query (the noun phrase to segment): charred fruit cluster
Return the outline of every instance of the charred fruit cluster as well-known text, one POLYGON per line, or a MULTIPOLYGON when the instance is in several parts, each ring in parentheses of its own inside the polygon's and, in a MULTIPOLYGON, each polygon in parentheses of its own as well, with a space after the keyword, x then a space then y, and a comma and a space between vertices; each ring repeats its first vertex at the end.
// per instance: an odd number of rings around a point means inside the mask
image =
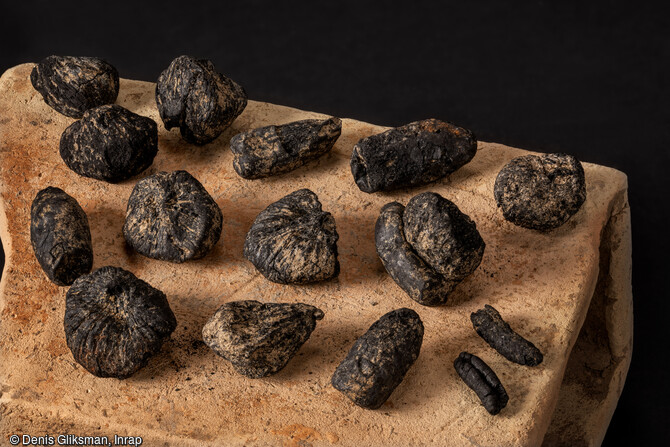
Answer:
POLYGON ((163 172, 161 171, 138 181, 129 197, 123 231, 124 236, 128 244, 139 253, 147 257, 177 263, 200 258, 209 252, 220 238, 222 226, 222 213, 217 204, 200 182, 186 171, 163 172))
MULTIPOLYGON (((59 188, 49 187, 37 193, 31 207, 30 238, 36 258, 49 279, 59 285, 72 285, 67 293, 64 326, 67 344, 78 363, 95 376, 127 378, 144 366, 176 328, 176 320, 164 293, 121 268, 106 266, 92 272, 93 252, 87 216, 77 201, 59 188)), ((114 104, 120 87, 117 69, 98 58, 49 56, 33 69, 30 81, 48 105, 66 116, 80 119, 65 129, 60 139, 60 155, 70 169, 83 176, 114 183, 140 174, 151 165, 158 150, 157 123, 114 104)), ((481 265, 485 244, 473 221, 453 203, 436 193, 427 192, 414 196, 405 207, 396 201, 383 206, 375 227, 376 250, 389 275, 413 299, 424 306, 444 305, 453 289, 481 265)), ((205 256, 221 238, 222 212, 201 183, 186 171, 158 172, 137 182, 129 198, 123 232, 127 244, 146 257, 178 263, 205 256)), ((259 213, 245 238, 244 255, 267 279, 282 284, 304 284, 336 277, 340 270, 337 247, 338 236, 333 215, 324 211, 316 193, 302 188, 273 203, 259 213)), ((349 166, 359 190, 368 193, 411 187, 437 181, 471 161, 478 148, 473 132, 443 121, 428 118, 364 138, 354 146, 349 166)), ((306 303, 265 303, 249 300, 224 303, 202 328, 202 339, 215 353, 229 361, 237 372, 252 379, 274 375, 287 365, 312 334, 325 312, 306 303)), ((547 232, 562 225, 578 211, 586 199, 585 173, 577 158, 562 153, 513 158, 497 175, 493 196, 507 221, 526 228, 547 232)), ((330 379, 332 386, 362 408, 378 409, 396 389, 420 354, 425 326, 416 312, 402 307, 384 315, 357 339, 330 379)), ((185 141, 200 145, 213 141, 242 113, 248 103, 246 93, 237 83, 217 72, 210 61, 180 55, 160 74, 155 91, 157 109, 167 130, 178 126, 185 141)), ((342 120, 332 117, 261 127, 235 135, 230 142, 235 172, 247 180, 287 173, 329 152, 342 133, 342 120)), ((543 354, 536 346, 513 330, 496 309, 488 305, 470 315, 475 330, 486 342, 509 361, 534 367, 543 361, 543 354)), ((498 414, 510 400, 498 376, 481 358, 463 351, 454 362, 455 371, 477 395, 490 415, 498 414)))
POLYGON ((440 179, 469 162, 476 155, 477 143, 474 134, 470 131, 452 124, 434 119, 420 120, 361 140, 354 146, 350 163, 352 174, 357 185, 361 191, 369 193, 426 184, 440 179))
POLYGON ((454 204, 436 193, 426 192, 412 198, 406 208, 396 202, 389 203, 383 207, 375 227, 375 240, 377 252, 386 270, 397 284, 413 299, 421 304, 429 306, 445 304, 451 291, 479 266, 486 245, 476 228, 475 223, 454 204))
POLYGON ((217 72, 212 62, 187 56, 179 56, 171 62, 168 68, 161 73, 156 84, 156 100, 161 119, 168 130, 174 127, 178 127, 183 138, 188 142, 201 145, 211 142, 221 134, 240 115, 247 105, 247 96, 243 88, 232 80, 217 72))
POLYGON ((282 284, 301 284, 331 279, 339 274, 340 266, 337 257, 337 244, 338 237, 333 216, 329 212, 324 212, 316 194, 308 189, 302 189, 292 193, 273 203, 259 213, 246 236, 244 247, 244 255, 268 280, 282 284))

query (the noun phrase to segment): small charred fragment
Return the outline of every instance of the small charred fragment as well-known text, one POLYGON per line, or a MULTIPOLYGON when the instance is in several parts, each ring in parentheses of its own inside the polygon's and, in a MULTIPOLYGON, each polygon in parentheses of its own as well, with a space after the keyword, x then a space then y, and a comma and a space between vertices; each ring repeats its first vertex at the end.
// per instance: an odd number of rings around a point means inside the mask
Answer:
POLYGON ((492 415, 496 415, 507 405, 509 398, 502 384, 495 373, 485 362, 475 355, 466 352, 462 352, 454 362, 454 368, 465 383, 470 388, 476 393, 486 410, 492 415))
POLYGON ((31 210, 31 223, 30 227, 31 243, 36 257, 42 268, 50 280, 60 286, 70 285, 80 276, 90 272, 93 262, 93 256, 92 243, 88 220, 84 211, 75 199, 57 187, 48 187, 38 192, 32 203, 31 210))
POLYGON ((164 293, 138 278, 130 272, 117 267, 106 266, 78 278, 67 292, 64 325, 67 344, 77 362, 95 376, 106 377, 127 378, 146 365, 150 357, 158 353, 163 342, 176 329, 176 320, 164 293))
POLYGON ((368 193, 426 184, 440 179, 469 162, 476 155, 477 143, 474 135, 471 131, 433 118, 407 124, 360 140, 354 147, 350 163, 353 176, 360 190, 368 193))
POLYGON ((385 268, 394 281, 413 299, 423 305, 432 306, 445 304, 449 294, 457 284, 457 282, 447 280, 417 255, 405 238, 403 220, 403 214, 405 207, 395 201, 384 206, 376 222, 375 231, 376 250, 385 268))
POLYGON ((236 172, 245 179, 256 179, 289 172, 329 152, 341 133, 341 120, 333 117, 325 120, 314 119, 298 121, 282 125, 263 127, 235 135, 231 140, 230 147, 234 155, 233 166, 236 172))
POLYGON ((243 88, 232 80, 217 72, 211 61, 201 60, 188 56, 178 56, 159 76, 156 87, 156 99, 158 110, 166 128, 179 127, 182 136, 187 142, 202 145, 210 142, 219 136, 242 112, 247 104, 247 96, 243 88))
POLYGON ((156 259, 179 263, 189 260, 201 258, 208 253, 220 238, 222 227, 222 216, 220 208, 198 180, 185 171, 158 172, 139 181, 133 189, 128 202, 125 222, 123 229, 124 236, 129 245, 142 255, 156 259))
POLYGON ((535 366, 541 363, 543 359, 543 355, 535 345, 512 330, 508 323, 504 321, 498 311, 493 307, 489 305, 485 305, 484 309, 481 309, 471 314, 471 320, 476 331, 487 343, 507 359, 511 361, 522 365, 535 366))
POLYGON ((565 154, 548 154, 540 156, 528 155, 515 158, 502 168, 495 181, 494 194, 497 204, 501 208, 505 219, 521 227, 543 231, 549 231, 562 225, 579 210, 586 198, 586 190, 584 170, 580 162, 573 156, 565 154))
POLYGON ((480 265, 485 247, 485 243, 477 230, 474 222, 465 214, 461 212, 455 204, 436 193, 426 192, 415 196, 410 200, 403 214, 404 229, 405 237, 420 257, 448 280, 459 282, 471 274, 480 265))
POLYGON ((417 313, 407 308, 402 308, 387 313, 371 326, 365 334, 358 338, 345 358, 333 374, 331 381, 333 387, 341 392, 359 406, 371 409, 379 408, 388 398, 396 387, 401 383, 405 375, 419 355, 424 333, 423 323, 417 313))
POLYGON ((218 355, 230 361, 237 372, 251 378, 259 378, 274 374, 282 369, 309 338, 316 326, 316 321, 322 319, 325 313, 313 306, 301 303, 263 303, 251 300, 229 302, 221 306, 205 325, 202 332, 204 342, 218 355))
POLYGON ((74 118, 80 118, 86 110, 105 104, 111 104, 115 102, 119 91, 119 76, 117 71, 113 66, 101 59, 92 57, 50 56, 43 60, 33 68, 30 77, 32 85, 42 96, 46 103, 61 114, 74 118))
POLYGON ((282 284, 300 284, 331 279, 339 274, 340 266, 337 257, 337 244, 338 236, 333 216, 329 212, 324 212, 316 194, 308 189, 300 189, 271 204, 257 216, 251 228, 247 234, 244 246, 244 255, 268 280, 282 284))
POLYGON ((118 105, 105 105, 85 111, 81 120, 75 122, 65 129, 60 140, 60 155, 68 167, 79 175, 113 183, 123 181, 140 173, 151 165, 158 150, 157 124, 151 119, 134 113, 118 105))

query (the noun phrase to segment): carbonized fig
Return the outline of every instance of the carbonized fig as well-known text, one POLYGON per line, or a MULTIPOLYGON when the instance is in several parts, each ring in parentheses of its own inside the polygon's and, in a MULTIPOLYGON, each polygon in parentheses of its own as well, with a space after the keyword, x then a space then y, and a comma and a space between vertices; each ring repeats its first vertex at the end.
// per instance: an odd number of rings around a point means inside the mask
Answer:
POLYGON ((205 343, 220 356, 230 361, 237 372, 251 378, 259 378, 274 374, 283 368, 309 338, 316 326, 316 321, 322 319, 324 315, 321 310, 313 306, 301 303, 263 303, 251 300, 228 302, 221 306, 205 325, 202 332, 205 343))
POLYGON ((78 278, 67 292, 64 325, 67 344, 77 362, 92 374, 99 377, 115 377, 121 379, 128 377, 147 364, 150 357, 158 353, 164 341, 176 329, 176 320, 164 293, 138 278, 130 272, 117 267, 106 266, 78 278))
POLYGON ((201 145, 210 142, 219 136, 242 112, 247 104, 247 96, 243 88, 232 80, 217 72, 211 61, 185 56, 179 56, 171 62, 168 68, 161 73, 156 84, 156 99, 158 110, 166 128, 179 127, 182 137, 188 142, 201 145))
POLYGON ((86 110, 106 104, 111 104, 115 102, 119 91, 119 76, 117 71, 113 66, 101 59, 92 57, 54 56, 43 59, 32 71, 30 78, 33 86, 42 96, 46 103, 61 114, 74 118, 80 118, 86 110))
POLYGON ((220 238, 222 227, 222 216, 220 208, 198 180, 185 171, 159 172, 140 180, 135 186, 128 201, 125 223, 123 229, 124 236, 129 245, 142 255, 156 259, 179 263, 189 260, 201 258, 209 252, 220 238))
POLYGON ((330 279, 338 275, 340 267, 337 257, 337 243, 338 237, 333 216, 329 212, 324 212, 316 194, 306 188, 294 192, 271 204, 257 216, 251 228, 247 234, 244 246, 244 256, 269 280, 283 284, 300 284, 330 279))

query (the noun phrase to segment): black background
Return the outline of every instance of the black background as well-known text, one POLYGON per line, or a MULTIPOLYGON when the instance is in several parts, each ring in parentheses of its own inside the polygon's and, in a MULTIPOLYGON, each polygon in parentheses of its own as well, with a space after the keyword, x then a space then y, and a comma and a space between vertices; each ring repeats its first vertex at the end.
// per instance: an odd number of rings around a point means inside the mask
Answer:
POLYGON ((71 3, 14 1, 0 8, 0 71, 23 62, 36 62, 51 54, 101 56, 116 66, 122 77, 153 81, 175 56, 185 54, 211 59, 219 70, 244 86, 250 98, 392 126, 432 116, 472 129, 480 139, 543 152, 568 152, 585 161, 614 167, 628 174, 633 226, 633 288, 635 300, 635 340, 632 367, 603 445, 655 445, 669 437, 670 385, 665 371, 667 360, 668 292, 660 276, 668 270, 668 191, 666 174, 670 160, 669 90, 670 26, 665 10, 646 3, 548 2, 405 2, 404 6, 338 2, 277 2, 201 3, 191 0, 179 4, 138 2, 127 4, 112 2, 71 3))

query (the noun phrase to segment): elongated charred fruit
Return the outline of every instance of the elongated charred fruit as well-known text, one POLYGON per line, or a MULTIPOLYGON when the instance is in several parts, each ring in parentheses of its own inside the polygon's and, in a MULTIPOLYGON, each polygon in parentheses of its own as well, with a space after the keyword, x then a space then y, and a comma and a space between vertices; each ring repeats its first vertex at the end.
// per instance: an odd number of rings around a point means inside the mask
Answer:
POLYGON ((491 415, 496 415, 507 405, 509 398, 502 384, 495 373, 485 362, 475 355, 466 352, 462 352, 454 362, 454 367, 461 378, 477 395, 485 408, 491 415))
POLYGON ((354 147, 351 158, 350 165, 355 182, 361 191, 369 193, 426 184, 440 179, 469 162, 476 154, 477 144, 474 134, 469 130, 435 119, 425 119, 361 139, 354 147))
POLYGON ((92 242, 88 220, 84 211, 75 199, 59 188, 53 187, 48 187, 38 192, 32 204, 30 230, 31 242, 36 258, 49 279, 56 284, 61 286, 70 285, 80 276, 90 272, 93 262, 92 242))
POLYGON ((485 305, 485 307, 471 314, 471 320, 476 331, 487 343, 502 355, 509 360, 522 365, 535 366, 541 363, 543 359, 543 355, 535 345, 514 331, 507 322, 504 321, 498 311, 493 307, 489 305, 485 305))
POLYGON ((263 127, 235 135, 231 140, 230 146, 234 156, 233 167, 240 176, 247 179, 256 179, 284 173, 294 170, 310 161, 320 157, 330 151, 341 132, 341 120, 335 117, 322 120, 316 119, 297 121, 282 125, 263 127))
POLYGON ((424 330, 423 324, 418 314, 411 309, 402 308, 387 313, 372 325, 365 334, 358 338, 345 358, 336 369, 331 379, 332 386, 341 392, 359 406, 371 409, 379 408, 389 397, 395 388, 401 383, 407 372, 419 356, 424 330))

